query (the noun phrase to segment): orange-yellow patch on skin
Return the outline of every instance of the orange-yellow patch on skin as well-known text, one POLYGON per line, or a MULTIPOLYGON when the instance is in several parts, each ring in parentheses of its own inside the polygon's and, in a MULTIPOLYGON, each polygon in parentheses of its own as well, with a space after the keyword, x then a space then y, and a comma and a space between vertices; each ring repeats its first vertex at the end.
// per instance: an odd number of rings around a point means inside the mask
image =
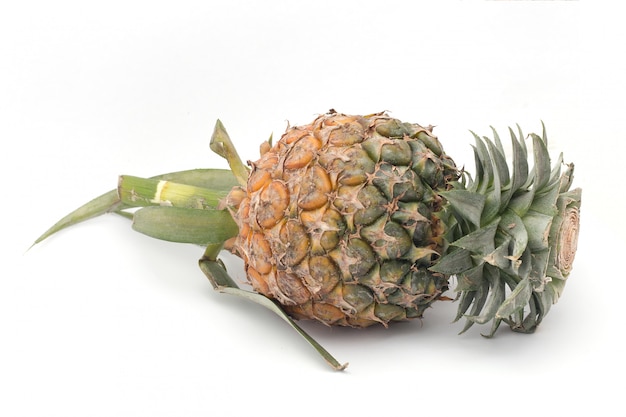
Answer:
POLYGON ((245 241, 245 240, 250 232, 250 226, 248 222, 249 216, 250 206, 250 202, 248 198, 246 198, 241 201, 237 216, 242 220, 240 225, 239 234, 240 238, 245 241))
POLYGON ((260 200, 260 206, 257 212, 257 223, 263 228, 271 228, 283 218, 286 209, 289 203, 289 194, 285 185, 279 181, 273 181, 261 191, 260 200))
POLYGON ((331 325, 340 321, 345 318, 344 312, 340 309, 332 305, 325 303, 321 303, 313 302, 313 313, 315 318, 327 324, 331 325))
POLYGON ((268 170, 270 171, 274 169, 278 163, 278 157, 276 154, 272 153, 268 153, 265 155, 255 163, 255 167, 262 170, 268 170))
POLYGON ((309 135, 303 137, 296 142, 294 144, 285 160, 284 165, 285 169, 296 169, 304 167, 311 162, 315 155, 315 152, 319 150, 322 145, 319 139, 318 139, 313 136, 309 135))
POLYGON ((291 144, 293 143, 304 136, 309 134, 308 130, 302 129, 295 129, 291 130, 283 136, 282 140, 284 140, 286 144, 291 144))
POLYGON ((270 245, 261 233, 253 233, 250 245, 250 255, 251 261, 258 272, 262 274, 268 274, 272 269, 272 265, 270 261, 272 258, 272 253, 270 245))
POLYGON ((265 279, 257 270, 250 266, 246 270, 247 276, 253 288, 258 292, 267 296, 271 296, 271 292, 267 283, 265 279))
POLYGON ((298 202, 299 207, 305 210, 312 210, 322 207, 328 200, 328 195, 332 189, 332 185, 329 176, 323 168, 319 166, 315 166, 309 169, 301 184, 298 202))
POLYGON ((254 168, 251 173, 248 179, 247 187, 250 194, 259 190, 264 186, 271 180, 271 176, 269 172, 261 169, 254 168))

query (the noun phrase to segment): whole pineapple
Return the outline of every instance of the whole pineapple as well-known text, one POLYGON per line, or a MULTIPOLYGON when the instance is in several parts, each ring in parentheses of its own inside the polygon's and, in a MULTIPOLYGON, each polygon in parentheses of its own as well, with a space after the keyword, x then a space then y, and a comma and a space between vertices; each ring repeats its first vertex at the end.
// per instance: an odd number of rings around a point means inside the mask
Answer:
POLYGON ((60 220, 34 243, 40 242, 63 228, 111 211, 132 219, 135 230, 160 239, 204 245, 205 251, 199 265, 216 290, 253 300, 275 312, 297 330, 336 370, 345 368, 291 319, 314 319, 329 325, 361 327, 420 317, 433 302, 442 298, 450 277, 457 276, 459 300, 458 318, 467 317, 466 329, 475 323, 492 322, 491 336, 503 321, 517 331, 532 332, 560 296, 576 252, 581 189, 571 190, 573 164, 561 174, 562 156, 551 170, 546 136, 532 135, 534 166, 529 170, 527 149, 521 131, 519 140, 512 133, 513 159, 510 169, 500 139, 475 138, 476 177, 459 171, 430 128, 402 122, 383 113, 354 117, 331 111, 305 126, 290 128, 275 145, 263 143, 261 159, 244 165, 219 120, 211 140, 211 149, 228 160, 231 170, 202 169, 165 174, 149 179, 121 175, 117 189, 96 198, 60 220), (256 292, 240 289, 218 258, 221 249, 228 248, 244 260, 246 276, 256 292))
POLYGON ((279 302, 293 317, 315 319, 328 324, 361 327, 422 316, 424 311, 447 287, 447 276, 428 269, 442 253, 444 227, 437 216, 443 201, 439 194, 459 175, 455 164, 445 153, 431 129, 399 121, 381 113, 364 116, 350 116, 331 111, 305 126, 290 128, 272 148, 266 145, 260 160, 248 164, 252 167, 246 186, 234 189, 226 200, 240 229, 232 250, 244 259, 246 274, 255 290, 279 302))

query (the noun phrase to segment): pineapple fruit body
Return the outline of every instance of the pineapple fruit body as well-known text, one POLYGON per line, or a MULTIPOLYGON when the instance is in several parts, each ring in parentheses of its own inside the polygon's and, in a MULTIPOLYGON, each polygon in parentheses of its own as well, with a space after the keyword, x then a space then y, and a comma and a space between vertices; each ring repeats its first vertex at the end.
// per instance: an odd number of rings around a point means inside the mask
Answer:
POLYGON ((256 291, 280 303, 289 314, 296 318, 315 319, 327 324, 360 327, 419 317, 447 289, 448 275, 428 270, 444 252, 444 225, 437 216, 444 204, 440 194, 459 174, 454 162, 446 155, 431 128, 402 122, 383 113, 364 116, 350 116, 331 111, 305 126, 290 128, 274 146, 266 143, 259 161, 249 163, 251 170, 246 187, 234 187, 225 201, 239 227, 239 233, 232 245, 232 250, 244 260, 246 275, 256 291))

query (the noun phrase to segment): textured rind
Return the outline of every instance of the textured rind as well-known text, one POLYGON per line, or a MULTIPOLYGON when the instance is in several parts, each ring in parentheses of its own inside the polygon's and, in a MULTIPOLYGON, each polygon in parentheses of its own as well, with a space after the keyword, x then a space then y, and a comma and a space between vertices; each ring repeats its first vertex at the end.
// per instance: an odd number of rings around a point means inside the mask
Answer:
POLYGON ((438 192, 447 188, 449 182, 459 178, 455 163, 445 153, 430 128, 402 122, 382 113, 365 116, 350 116, 331 111, 305 126, 289 128, 273 147, 264 146, 261 159, 249 163, 251 170, 246 189, 235 187, 225 202, 239 226, 239 233, 233 245, 233 251, 243 258, 248 278, 255 290, 278 302, 295 318, 315 319, 327 324, 360 327, 419 317, 447 288, 447 275, 427 270, 442 253, 444 229, 437 215, 442 207, 442 199, 438 192))

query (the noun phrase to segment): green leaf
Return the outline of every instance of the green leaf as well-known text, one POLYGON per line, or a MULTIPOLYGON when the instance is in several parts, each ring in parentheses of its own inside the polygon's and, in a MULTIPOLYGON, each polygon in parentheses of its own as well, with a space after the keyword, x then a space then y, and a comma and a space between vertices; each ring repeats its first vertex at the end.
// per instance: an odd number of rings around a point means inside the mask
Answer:
POLYGON ((480 227, 483 208, 485 204, 485 196, 471 191, 458 189, 442 192, 441 195, 447 200, 454 211, 455 215, 466 220, 478 229, 480 227))
POLYGON ((500 154, 504 156, 506 154, 500 138, 499 135, 496 130, 493 126, 490 126, 491 130, 492 130, 495 144, 496 147, 500 153, 500 154))
POLYGON ((550 249, 545 250, 532 253, 531 258, 531 270, 529 275, 529 279, 532 284, 533 290, 539 292, 544 291, 544 287, 548 280, 546 275, 550 253, 550 249))
POLYGON ((497 172, 501 184, 506 184, 510 181, 508 163, 507 165, 506 158, 504 152, 501 148, 502 144, 494 145, 489 139, 485 138, 485 140, 489 149, 492 161, 494 165, 494 171, 497 172))
POLYGON ((528 190, 519 190, 513 198, 508 202, 507 209, 510 210, 520 217, 523 217, 530 208, 533 202, 535 194, 534 189, 528 190))
POLYGON ((495 248, 495 234, 501 218, 496 218, 492 223, 473 232, 451 243, 451 245, 463 248, 473 253, 483 257, 493 252, 495 248))
POLYGON ((535 134, 531 134, 533 141, 534 169, 534 180, 533 187, 539 190, 543 189, 548 184, 551 175, 550 158, 546 145, 540 137, 535 134))
POLYGON ((140 209, 134 214, 133 223, 133 229, 139 232, 158 239, 174 242, 204 245, 222 243, 232 237, 237 236, 238 228, 229 212, 224 210, 201 210, 163 206, 151 206, 140 209))
MULTIPOLYGON (((130 207, 121 202, 118 195, 117 190, 112 190, 97 197, 73 211, 61 219, 50 228, 35 241, 33 245, 37 244, 56 233, 68 227, 98 216, 108 213, 123 210, 130 207)), ((230 170, 212 169, 195 169, 168 173, 152 177, 152 179, 162 180, 169 180, 191 185, 210 188, 217 191, 227 191, 237 184, 235 178, 230 170)), ((126 214, 125 217, 131 217, 126 214)))
POLYGON ((470 252, 464 249, 458 249, 448 253, 438 260, 437 263, 429 268, 432 272, 438 272, 447 275, 453 275, 470 269, 474 266, 470 254, 470 252))
POLYGON ((484 324, 495 318, 496 312, 505 300, 505 288, 504 283, 500 279, 499 273, 497 269, 488 266, 485 269, 486 274, 489 278, 490 287, 489 296, 480 314, 475 316, 469 316, 468 320, 478 324, 484 324))
POLYGON ((460 296, 459 304, 456 316, 453 322, 457 322, 460 318, 464 316, 466 311, 470 307, 478 292, 476 288, 475 290, 461 291, 460 296))
POLYGON ((241 186, 246 186, 248 177, 248 168, 243 163, 239 156, 235 147, 219 118, 216 122, 210 143, 210 148, 216 153, 226 159, 234 175, 241 186))
POLYGON ((308 334, 289 317, 280 306, 268 298, 260 294, 253 292, 240 289, 219 263, 210 259, 203 258, 199 262, 200 267, 217 291, 237 296, 254 302, 268 309, 273 312, 285 321, 303 337, 320 355, 333 369, 341 371, 345 369, 348 364, 342 364, 338 361, 312 337, 308 334))
POLYGON ((495 318, 506 319, 523 310, 529 301, 532 293, 532 288, 529 279, 525 279, 520 281, 496 312, 495 318))
POLYGON ((164 205, 178 207, 201 209, 211 208, 215 208, 223 198, 227 196, 228 191, 216 191, 205 188, 163 180, 148 179, 131 176, 120 176, 118 187, 118 193, 123 203, 130 206, 141 206, 164 205))
POLYGON ((567 169, 566 170, 562 175, 560 179, 560 190, 558 190, 562 193, 567 192, 570 188, 572 184, 573 180, 574 169, 574 165, 575 164, 571 163, 567 165, 567 169))
POLYGON ((542 121, 541 120, 542 130, 542 140, 546 147, 547 149, 548 145, 548 141, 547 132, 545 125, 546 124, 542 121))
POLYGON ((512 240, 511 236, 506 236, 496 249, 491 253, 487 255, 482 259, 489 264, 497 267, 501 269, 510 269, 511 261, 509 257, 509 252, 511 241, 512 240))
POLYGON ((521 187, 525 184, 528 178, 528 168, 527 153, 523 142, 518 141, 511 129, 510 130, 513 152, 511 185, 509 191, 512 195, 521 187))
POLYGON ((215 191, 220 191, 228 193, 231 189, 239 184, 231 170, 225 169, 195 169, 163 174, 155 177, 151 177, 151 179, 164 180, 205 188, 215 191))
POLYGON ((550 216, 554 216, 558 212, 557 209, 556 204, 559 194, 559 183, 552 183, 546 188, 541 191, 542 192, 536 191, 535 196, 531 205, 529 208, 529 211, 533 211, 544 214, 550 216))
POLYGON ((119 199, 116 191, 112 190, 90 201, 62 218, 34 241, 33 246, 54 234, 68 227, 109 212, 117 210, 122 208, 122 204, 119 199))
POLYGON ((484 263, 480 263, 480 264, 467 270, 460 272, 456 274, 458 283, 455 289, 456 292, 460 292, 473 291, 479 289, 483 282, 484 278, 483 270, 485 265, 484 263))
POLYGON ((473 301, 472 307, 470 312, 467 316, 466 324, 460 333, 461 334, 468 330, 474 323, 469 317, 474 317, 478 315, 482 310, 489 294, 489 282, 486 280, 484 280, 481 286, 477 291, 473 301))
POLYGON ((484 195, 491 185, 492 185, 494 172, 493 171, 493 165, 487 148, 482 140, 477 135, 472 132, 475 138, 476 145, 474 148, 475 156, 477 163, 480 167, 477 164, 477 179, 480 178, 479 186, 476 191, 484 195), (481 177, 478 177, 478 172, 482 172, 481 177))
POLYGON ((548 249, 548 239, 551 225, 553 220, 553 216, 547 215, 530 210, 522 219, 528 235, 528 246, 532 252, 548 249))
POLYGON ((501 217, 500 225, 500 229, 503 234, 508 235, 511 239, 512 245, 510 251, 510 256, 512 261, 515 262, 521 257, 527 246, 528 242, 528 234, 522 219, 510 210, 506 210, 501 217))

